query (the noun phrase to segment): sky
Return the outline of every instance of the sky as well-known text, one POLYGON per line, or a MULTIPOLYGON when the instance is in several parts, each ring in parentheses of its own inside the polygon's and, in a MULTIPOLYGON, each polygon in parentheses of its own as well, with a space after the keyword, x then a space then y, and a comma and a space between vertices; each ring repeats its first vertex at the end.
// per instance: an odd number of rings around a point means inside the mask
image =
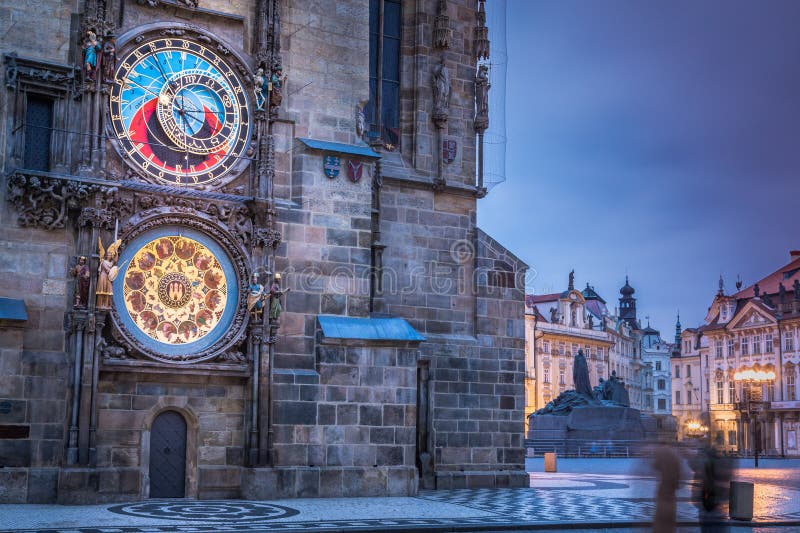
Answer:
POLYGON ((789 249, 800 249, 800 35, 800 2, 793 0, 672 0, 663 3, 634 0, 508 0, 507 27, 506 131, 507 135, 506 181, 494 187, 479 204, 479 225, 529 265, 528 293, 543 294, 565 290, 569 271, 574 268, 577 288, 593 285, 613 311, 627 273, 636 292, 639 317, 672 340, 678 309, 684 329, 702 324, 722 274, 727 291, 734 292, 737 275, 747 286, 789 262, 789 249))

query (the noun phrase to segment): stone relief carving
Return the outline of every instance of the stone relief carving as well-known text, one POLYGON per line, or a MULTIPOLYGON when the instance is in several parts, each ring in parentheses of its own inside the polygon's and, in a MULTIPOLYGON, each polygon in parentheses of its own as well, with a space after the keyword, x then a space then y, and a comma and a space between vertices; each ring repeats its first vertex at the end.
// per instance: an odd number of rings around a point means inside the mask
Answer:
POLYGON ((102 186, 64 179, 55 178, 20 172, 16 172, 7 177, 7 189, 8 199, 14 206, 18 213, 17 223, 22 227, 41 227, 45 229, 64 228, 70 210, 77 210, 84 201, 92 194, 100 190, 102 186))

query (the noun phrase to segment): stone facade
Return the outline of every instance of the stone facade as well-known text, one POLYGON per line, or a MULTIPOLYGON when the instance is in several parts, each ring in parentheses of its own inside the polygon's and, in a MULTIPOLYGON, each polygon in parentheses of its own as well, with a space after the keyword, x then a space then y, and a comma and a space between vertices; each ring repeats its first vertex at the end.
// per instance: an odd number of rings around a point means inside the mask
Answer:
POLYGON ((400 10, 397 125, 363 123, 365 110, 378 98, 370 88, 370 12, 377 0, 341 0, 333 7, 288 0, 200 1, 195 8, 183 3, 85 0, 74 13, 55 1, 10 8, 19 27, 38 28, 0 42, 4 65, 0 94, 3 185, 0 194, 0 296, 24 301, 27 321, 0 321, 0 466, 0 502, 64 502, 117 501, 151 497, 156 456, 154 421, 166 411, 177 413, 185 423, 182 495, 198 498, 413 495, 419 488, 526 486, 523 446, 524 390, 524 264, 476 226, 477 198, 487 193, 476 180, 475 82, 477 67, 473 43, 480 2, 455 0, 444 2, 450 31, 434 43, 432 23, 441 2, 383 1, 400 10), (219 181, 200 186, 164 184, 130 161, 115 137, 108 108, 117 79, 101 70, 93 79, 83 67, 82 48, 91 29, 103 45, 114 41, 119 63, 140 43, 168 37, 211 48, 231 69, 248 98, 249 143, 219 181), (224 300, 231 317, 218 337, 191 353, 140 337, 126 317, 122 283, 141 241, 166 235, 196 237, 216 251, 234 292, 224 300), (114 303, 106 311, 95 298, 102 261, 97 238, 108 248, 119 237, 119 277, 113 281, 114 303), (257 110, 254 86, 259 68, 275 74, 280 66, 287 77, 270 86, 283 97, 257 110), (262 316, 248 313, 248 284, 252 276, 273 293, 262 316), (80 275, 71 275, 80 255, 88 262, 87 302, 78 297, 80 275), (357 331, 326 327, 324 318, 333 316, 357 331), (45 159, 34 158, 35 144, 49 145, 45 159), (375 325, 408 326, 401 336, 375 325), (434 65, 445 66, 448 76, 434 76, 434 65), (338 156, 338 173, 323 166, 338 156), (39 12, 57 13, 43 23, 39 12), (283 313, 270 310, 279 298, 283 313))

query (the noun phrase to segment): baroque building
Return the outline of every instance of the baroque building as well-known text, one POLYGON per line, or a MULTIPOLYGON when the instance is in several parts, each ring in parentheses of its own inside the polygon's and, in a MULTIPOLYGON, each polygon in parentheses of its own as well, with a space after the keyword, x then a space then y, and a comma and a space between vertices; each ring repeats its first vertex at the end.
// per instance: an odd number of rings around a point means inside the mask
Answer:
MULTIPOLYGON (((627 282, 620 290, 620 305, 618 313, 609 313, 605 300, 588 283, 583 291, 575 290, 574 275, 571 271, 567 289, 560 293, 537 295, 526 295, 526 361, 527 366, 526 387, 526 416, 543 407, 562 392, 574 388, 572 377, 572 358, 582 349, 588 363, 590 382, 594 385, 614 374, 625 383, 631 406, 645 413, 658 413, 653 387, 656 365, 661 375, 661 364, 644 358, 644 354, 660 353, 661 341, 656 330, 646 328, 642 330, 636 316, 635 290, 627 282)), ((667 364, 664 369, 668 377, 669 368, 667 364)))
POLYGON ((476 226, 476 200, 487 193, 482 181, 482 136, 488 125, 489 44, 483 0, 342 0, 333 5, 282 0, 84 0, 69 4, 44 0, 39 10, 26 3, 8 7, 21 31, 2 41, 0 160, 4 178, 0 206, 0 500, 18 502, 90 502, 162 497, 225 498, 410 495, 423 488, 524 486, 524 291, 521 283, 526 265, 476 226))
POLYGON ((759 453, 786 456, 800 456, 798 437, 800 430, 800 399, 797 389, 800 349, 800 252, 792 251, 788 263, 744 289, 737 281, 737 292, 730 294, 726 291, 722 278, 703 325, 695 329, 684 330, 681 335, 680 353, 673 356, 673 364, 699 366, 701 374, 699 383, 692 382, 692 401, 699 394, 699 414, 693 406, 691 422, 698 421, 707 428, 712 444, 725 451, 740 453, 759 453))

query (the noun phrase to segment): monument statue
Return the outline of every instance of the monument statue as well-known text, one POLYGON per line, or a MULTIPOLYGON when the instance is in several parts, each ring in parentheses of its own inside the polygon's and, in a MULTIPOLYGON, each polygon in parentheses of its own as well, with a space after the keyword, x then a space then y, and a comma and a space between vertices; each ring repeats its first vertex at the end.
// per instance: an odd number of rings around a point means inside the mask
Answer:
POLYGON ((584 395, 588 397, 593 397, 592 388, 590 382, 588 365, 582 349, 580 349, 574 359, 573 368, 573 382, 577 393, 584 395))

